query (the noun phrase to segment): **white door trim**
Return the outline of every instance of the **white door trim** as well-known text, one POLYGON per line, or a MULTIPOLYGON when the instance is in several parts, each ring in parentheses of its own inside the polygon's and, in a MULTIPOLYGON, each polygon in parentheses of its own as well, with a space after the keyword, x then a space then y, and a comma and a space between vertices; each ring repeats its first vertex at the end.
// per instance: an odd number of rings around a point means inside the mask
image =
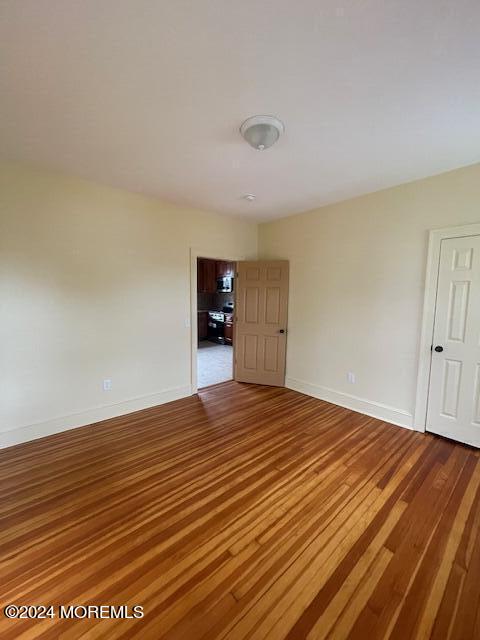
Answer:
POLYGON ((415 408, 413 425, 415 430, 425 432, 426 426, 428 398, 430 378, 431 355, 431 348, 433 336, 440 255, 441 241, 445 239, 480 235, 480 223, 430 230, 429 235, 425 287, 422 324, 421 331, 415 408))
MULTIPOLYGON (((246 260, 244 255, 239 256, 225 255, 213 247, 206 248, 190 247, 190 324, 191 330, 190 334, 191 350, 191 360, 190 364, 191 372, 191 395, 198 393, 197 380, 197 352, 198 332, 197 321, 198 317, 197 312, 197 258, 201 257, 216 260, 234 262, 246 260)), ((233 358, 235 358, 235 339, 233 342, 233 358)))

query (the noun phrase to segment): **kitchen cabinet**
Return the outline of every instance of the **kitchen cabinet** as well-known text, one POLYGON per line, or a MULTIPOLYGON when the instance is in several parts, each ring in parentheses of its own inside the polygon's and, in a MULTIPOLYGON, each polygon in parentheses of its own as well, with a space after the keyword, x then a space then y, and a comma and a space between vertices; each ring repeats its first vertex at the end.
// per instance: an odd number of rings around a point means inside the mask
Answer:
POLYGON ((225 277, 234 277, 235 263, 226 261, 216 261, 216 278, 225 277))
POLYGON ((208 311, 198 311, 197 330, 198 328, 198 340, 202 340, 207 338, 208 332, 208 311))
POLYGON ((225 343, 229 344, 233 344, 233 318, 232 314, 225 314, 224 337, 225 343))
POLYGON ((215 293, 217 288, 216 281, 216 261, 202 258, 197 259, 197 291, 200 293, 215 293))

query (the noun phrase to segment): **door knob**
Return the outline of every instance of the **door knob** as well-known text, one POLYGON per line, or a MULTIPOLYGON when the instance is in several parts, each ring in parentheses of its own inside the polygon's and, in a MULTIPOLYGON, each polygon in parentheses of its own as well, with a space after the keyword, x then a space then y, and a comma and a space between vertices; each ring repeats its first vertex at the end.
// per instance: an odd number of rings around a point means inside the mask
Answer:
POLYGON ((437 345, 434 350, 439 353, 443 352, 444 349, 443 346, 439 345, 437 345))
POLYGON ((284 334, 285 332, 285 330, 284 329, 280 329, 279 332, 280 334, 284 334))

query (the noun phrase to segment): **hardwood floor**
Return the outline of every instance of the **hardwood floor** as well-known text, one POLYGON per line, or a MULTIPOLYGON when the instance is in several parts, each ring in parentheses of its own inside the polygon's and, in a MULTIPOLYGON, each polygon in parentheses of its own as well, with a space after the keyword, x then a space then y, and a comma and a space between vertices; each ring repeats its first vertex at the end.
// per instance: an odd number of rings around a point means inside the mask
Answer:
POLYGON ((477 451, 432 436, 415 433, 284 389, 241 385, 232 381, 183 400, 0 451, 1 570, 0 603, 47 605, 91 604, 142 605, 145 613, 143 619, 37 620, 9 620, 0 614, 1 640, 36 638, 95 639, 127 638, 197 640, 225 639, 403 639, 467 640, 480 637, 480 465, 477 451))

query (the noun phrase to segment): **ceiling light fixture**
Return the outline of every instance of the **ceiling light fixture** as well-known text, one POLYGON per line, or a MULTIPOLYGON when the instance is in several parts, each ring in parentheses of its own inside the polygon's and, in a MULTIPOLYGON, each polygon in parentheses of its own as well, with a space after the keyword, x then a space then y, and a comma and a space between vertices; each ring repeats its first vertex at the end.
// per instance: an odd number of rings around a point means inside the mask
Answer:
POLYGON ((244 194, 244 199, 250 202, 255 200, 256 196, 253 194, 246 194, 245 196, 244 194))
POLYGON ((249 118, 243 122, 240 128, 240 132, 242 136, 251 146, 257 150, 262 151, 272 146, 278 140, 280 136, 285 130, 283 123, 277 118, 273 116, 258 115, 249 118))

